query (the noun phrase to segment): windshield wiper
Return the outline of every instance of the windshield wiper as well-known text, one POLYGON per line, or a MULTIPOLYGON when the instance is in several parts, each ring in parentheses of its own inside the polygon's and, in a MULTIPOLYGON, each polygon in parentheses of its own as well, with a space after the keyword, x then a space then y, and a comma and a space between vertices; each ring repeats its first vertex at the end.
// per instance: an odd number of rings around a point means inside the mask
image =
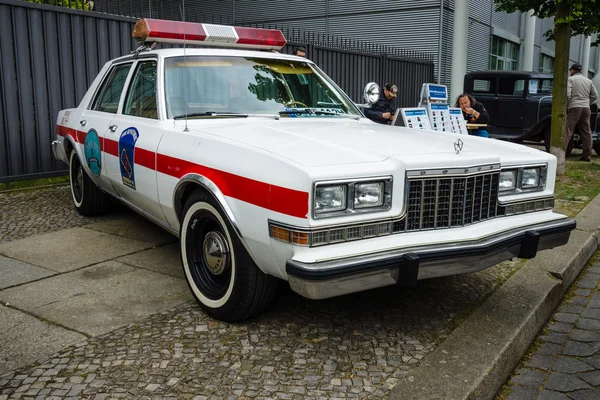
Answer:
POLYGON ((221 117, 244 118, 248 117, 248 114, 228 112, 218 112, 210 111, 212 112, 196 113, 192 113, 180 115, 174 117, 175 120, 179 119, 183 119, 193 117, 221 117))

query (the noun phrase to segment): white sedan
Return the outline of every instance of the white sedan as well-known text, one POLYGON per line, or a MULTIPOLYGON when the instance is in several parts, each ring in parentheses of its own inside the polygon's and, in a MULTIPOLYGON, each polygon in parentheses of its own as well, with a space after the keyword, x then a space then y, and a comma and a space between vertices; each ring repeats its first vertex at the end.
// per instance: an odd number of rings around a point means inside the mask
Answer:
POLYGON ((553 212, 556 159, 550 154, 514 144, 468 136, 379 125, 366 119, 350 98, 310 60, 271 51, 286 44, 281 32, 277 31, 140 19, 133 33, 144 43, 136 53, 112 60, 104 66, 77 108, 60 111, 57 121, 57 139, 52 146, 56 157, 69 164, 72 195, 76 209, 85 216, 105 212, 110 195, 179 237, 184 270, 191 292, 208 314, 226 321, 243 320, 264 311, 281 280, 288 281, 293 291, 315 300, 390 285, 415 285, 417 280, 479 271, 511 257, 533 258, 537 251, 567 243, 575 221, 553 212), (222 48, 152 50, 151 42, 184 42, 222 48))

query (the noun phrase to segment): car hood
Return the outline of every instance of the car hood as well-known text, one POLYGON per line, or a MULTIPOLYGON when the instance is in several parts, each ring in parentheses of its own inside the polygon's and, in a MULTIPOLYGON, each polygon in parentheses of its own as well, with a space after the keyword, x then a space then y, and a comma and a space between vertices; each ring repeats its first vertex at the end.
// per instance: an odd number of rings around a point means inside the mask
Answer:
POLYGON ((320 166, 367 162, 377 162, 398 156, 403 158, 437 160, 459 154, 463 160, 471 158, 475 161, 484 159, 500 161, 500 155, 520 153, 521 155, 539 153, 537 150, 492 139, 449 133, 429 131, 420 131, 407 128, 382 125, 366 120, 357 120, 334 118, 294 118, 275 120, 256 118, 241 121, 237 118, 234 126, 231 119, 205 121, 201 124, 190 120, 190 131, 218 136, 272 153, 306 166, 320 166))

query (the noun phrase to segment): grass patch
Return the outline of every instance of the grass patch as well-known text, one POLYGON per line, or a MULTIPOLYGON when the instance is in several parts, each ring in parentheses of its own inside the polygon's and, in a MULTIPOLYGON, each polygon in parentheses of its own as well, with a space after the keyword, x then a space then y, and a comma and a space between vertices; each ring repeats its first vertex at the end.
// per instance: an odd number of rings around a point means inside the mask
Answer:
POLYGON ((566 174, 556 178, 555 193, 556 202, 555 211, 566 215, 572 217, 578 214, 594 197, 600 193, 600 161, 595 156, 590 163, 578 161, 576 157, 567 159, 566 174))
POLYGON ((21 189, 51 185, 64 184, 69 182, 69 177, 65 175, 66 176, 59 176, 55 177, 43 178, 31 180, 25 180, 6 183, 0 183, 0 191, 7 190, 21 189))

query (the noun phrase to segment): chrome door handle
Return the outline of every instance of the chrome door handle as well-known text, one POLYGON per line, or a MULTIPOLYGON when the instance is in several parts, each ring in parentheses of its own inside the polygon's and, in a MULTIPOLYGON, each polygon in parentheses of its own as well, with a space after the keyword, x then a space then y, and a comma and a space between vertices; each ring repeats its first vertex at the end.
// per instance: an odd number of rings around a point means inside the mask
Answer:
POLYGON ((87 124, 87 121, 85 120, 81 120, 80 123, 83 127, 84 126, 87 124))
POLYGON ((110 131, 112 132, 116 132, 116 131, 118 127, 117 125, 113 125, 109 126, 110 131))

